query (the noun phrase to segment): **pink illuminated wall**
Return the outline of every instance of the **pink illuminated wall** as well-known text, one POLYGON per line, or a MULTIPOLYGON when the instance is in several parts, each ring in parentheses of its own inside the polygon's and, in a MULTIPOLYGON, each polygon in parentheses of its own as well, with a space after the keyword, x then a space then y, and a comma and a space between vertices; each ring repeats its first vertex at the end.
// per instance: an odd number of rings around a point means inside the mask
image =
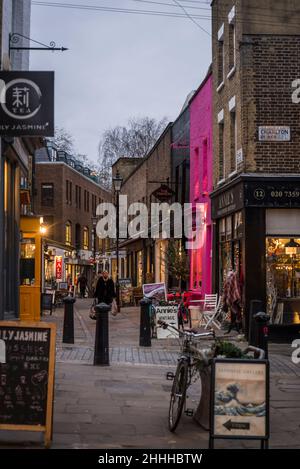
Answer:
POLYGON ((209 194, 212 192, 212 87, 212 77, 210 73, 203 82, 190 102, 190 202, 194 205, 197 203, 203 204, 203 208, 205 212, 202 245, 198 248, 190 251, 190 288, 198 296, 201 292, 201 296, 211 292, 212 286, 212 267, 211 263, 212 241, 212 233, 211 210, 209 194))

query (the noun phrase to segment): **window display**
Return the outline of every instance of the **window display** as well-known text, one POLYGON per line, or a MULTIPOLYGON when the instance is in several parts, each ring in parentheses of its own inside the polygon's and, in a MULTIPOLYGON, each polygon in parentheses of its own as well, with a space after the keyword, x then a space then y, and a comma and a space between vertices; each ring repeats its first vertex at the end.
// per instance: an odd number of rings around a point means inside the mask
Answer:
POLYGON ((266 247, 266 252, 267 260, 266 265, 267 279, 267 311, 271 318, 272 324, 300 324, 300 239, 290 238, 267 238, 266 247))
POLYGON ((22 239, 21 243, 20 268, 20 284, 29 286, 34 284, 35 278, 35 254, 36 250, 35 239, 22 239))

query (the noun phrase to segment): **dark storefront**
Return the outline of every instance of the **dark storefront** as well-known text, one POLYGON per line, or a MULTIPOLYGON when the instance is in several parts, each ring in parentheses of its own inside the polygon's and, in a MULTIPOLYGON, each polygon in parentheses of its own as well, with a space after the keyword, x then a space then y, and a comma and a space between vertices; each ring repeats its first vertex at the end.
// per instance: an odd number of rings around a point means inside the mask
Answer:
POLYGON ((243 294, 244 316, 244 326, 247 334, 251 323, 250 312, 251 300, 258 300, 262 302, 262 308, 271 316, 271 337, 275 340, 289 340, 299 336, 300 328, 300 178, 283 178, 273 177, 263 178, 247 176, 242 177, 217 190, 211 195, 212 201, 212 217, 214 221, 214 237, 213 278, 214 290, 221 293, 224 280, 229 270, 235 270, 238 274, 243 294))

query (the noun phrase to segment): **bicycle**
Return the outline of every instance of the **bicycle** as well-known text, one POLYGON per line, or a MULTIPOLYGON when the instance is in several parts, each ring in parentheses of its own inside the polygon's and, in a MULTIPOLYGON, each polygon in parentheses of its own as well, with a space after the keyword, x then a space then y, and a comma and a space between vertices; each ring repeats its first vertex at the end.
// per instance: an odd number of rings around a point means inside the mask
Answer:
MULTIPOLYGON (((179 335, 179 339, 183 337, 183 343, 181 346, 181 355, 178 361, 177 368, 175 374, 171 373, 167 373, 167 379, 173 380, 169 410, 169 416, 168 420, 169 424, 169 429, 172 433, 176 430, 182 414, 183 409, 185 406, 187 389, 192 383, 194 376, 199 373, 199 361, 203 361, 204 365, 208 365, 210 357, 210 354, 196 347, 196 339, 205 338, 210 338, 215 339, 215 332, 211 331, 203 333, 198 333, 191 331, 182 331, 168 324, 161 321, 158 321, 160 327, 173 329, 179 335)), ((188 415, 189 413, 185 410, 188 415)))
MULTIPOLYGON (((179 339, 183 339, 181 346, 181 353, 178 362, 175 374, 171 373, 167 373, 167 380, 173 380, 170 401, 168 419, 168 424, 170 432, 175 432, 181 418, 184 407, 186 415, 192 416, 193 412, 185 408, 186 402, 187 391, 195 376, 201 380, 201 370, 208 366, 215 356, 217 342, 226 337, 216 336, 214 330, 203 333, 194 332, 193 330, 187 331, 182 331, 162 321, 157 321, 160 327, 172 329, 179 335, 179 339), (197 347, 197 339, 206 339, 214 340, 209 349, 202 350, 197 347)), ((252 352, 258 354, 260 359, 264 358, 264 350, 249 345, 242 353, 246 355, 247 353, 252 352)), ((238 340, 234 336, 225 339, 238 340)))

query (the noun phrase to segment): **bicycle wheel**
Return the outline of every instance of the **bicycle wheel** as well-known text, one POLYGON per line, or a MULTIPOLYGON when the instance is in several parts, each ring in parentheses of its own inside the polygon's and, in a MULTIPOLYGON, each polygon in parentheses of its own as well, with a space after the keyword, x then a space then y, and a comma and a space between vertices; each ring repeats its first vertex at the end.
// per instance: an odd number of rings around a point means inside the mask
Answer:
POLYGON ((188 382, 188 364, 187 360, 183 359, 178 363, 173 383, 171 394, 170 404, 169 409, 169 430, 173 433, 177 427, 182 414, 183 409, 186 397, 187 386, 188 382))

